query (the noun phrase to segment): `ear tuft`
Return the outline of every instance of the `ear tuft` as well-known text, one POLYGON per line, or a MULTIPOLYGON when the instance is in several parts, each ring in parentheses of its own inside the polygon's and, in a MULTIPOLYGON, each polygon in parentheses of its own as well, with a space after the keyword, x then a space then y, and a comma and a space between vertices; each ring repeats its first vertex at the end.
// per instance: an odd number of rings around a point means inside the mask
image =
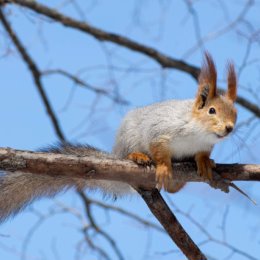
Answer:
POLYGON ((227 65, 227 78, 228 88, 227 92, 225 96, 229 99, 234 102, 236 100, 237 96, 237 79, 235 70, 233 62, 228 62, 227 65))
POLYGON ((209 93, 208 98, 214 98, 212 97, 216 96, 216 91, 217 75, 216 68, 213 60, 211 56, 208 52, 205 52, 205 56, 203 64, 201 70, 199 78, 199 84, 200 86, 207 85, 209 86, 209 93))
POLYGON ((199 85, 198 92, 196 98, 195 104, 198 109, 202 109, 205 105, 207 101, 213 98, 217 95, 216 92, 216 88, 217 74, 214 62, 211 56, 208 52, 205 52, 205 56, 203 64, 201 70, 199 78, 199 85))
POLYGON ((201 90, 200 95, 201 103, 200 101, 199 106, 198 108, 201 109, 205 106, 207 99, 207 98, 209 94, 209 85, 205 85, 201 90))

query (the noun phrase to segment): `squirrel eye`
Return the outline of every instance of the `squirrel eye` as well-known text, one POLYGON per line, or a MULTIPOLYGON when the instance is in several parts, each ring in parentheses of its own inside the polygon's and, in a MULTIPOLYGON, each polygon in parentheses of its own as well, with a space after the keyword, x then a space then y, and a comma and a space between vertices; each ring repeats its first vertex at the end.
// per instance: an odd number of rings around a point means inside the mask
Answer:
POLYGON ((216 114, 216 112, 215 108, 211 107, 209 110, 209 114, 216 114))

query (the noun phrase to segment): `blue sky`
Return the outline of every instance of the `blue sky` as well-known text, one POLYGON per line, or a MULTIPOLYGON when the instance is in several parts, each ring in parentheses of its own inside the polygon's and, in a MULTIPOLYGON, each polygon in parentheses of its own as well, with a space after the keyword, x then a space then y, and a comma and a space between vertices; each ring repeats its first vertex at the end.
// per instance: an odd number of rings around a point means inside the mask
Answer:
MULTIPOLYGON (((89 83, 117 93, 130 103, 125 106, 118 106, 106 97, 97 97, 90 91, 73 85, 69 80, 57 75, 51 75, 43 78, 44 87, 52 103, 67 138, 72 141, 85 142, 108 151, 112 149, 116 130, 124 114, 132 108, 171 98, 192 98, 196 92, 196 83, 188 74, 168 69, 162 70, 155 62, 144 56, 109 43, 100 43, 92 37, 36 16, 31 12, 12 7, 8 9, 8 18, 30 53, 42 71, 60 68, 76 74, 89 83)), ((137 1, 114 1, 77 1, 86 15, 79 14, 72 4, 64 4, 60 1, 52 1, 51 5, 78 19, 82 19, 99 28, 126 36, 139 42, 155 48, 175 58, 184 58, 187 62, 200 66, 203 52, 200 48, 187 57, 187 51, 198 42, 194 30, 194 19, 189 12, 184 1, 153 1, 149 0, 137 1)), ((1 27, 0 32, 0 67, 1 73, 0 82, 1 96, 0 109, 2 117, 0 132, 0 146, 34 150, 57 141, 54 131, 35 87, 30 73, 1 27)), ((204 226, 211 235, 221 240, 225 235, 228 243, 258 259, 260 255, 259 218, 259 206, 255 206, 235 191, 225 194, 211 189, 205 184, 189 184, 180 193, 170 196, 175 205, 204 226), (221 230, 226 213, 225 233, 221 230)), ((180 253, 169 253, 175 248, 167 236, 158 232, 146 229, 134 221, 114 213, 108 214, 98 208, 94 208, 94 213, 102 227, 115 238, 126 259, 184 259, 180 253)), ((76 246, 82 238, 80 231, 81 223, 70 214, 58 213, 46 219, 32 237, 25 250, 27 259, 72 259, 80 253, 76 246)), ((37 221, 39 215, 44 216, 53 208, 60 212, 61 205, 72 206, 81 211, 81 202, 71 190, 70 192, 52 199, 44 199, 35 203, 24 212, 1 226, 0 259, 21 259, 26 235, 37 221)), ((218 162, 259 163, 258 120, 253 121, 253 125, 246 122, 252 115, 237 105, 239 113, 238 124, 244 124, 231 138, 218 145, 213 152, 213 158, 218 162)), ((205 47, 214 57, 219 73, 219 84, 225 87, 225 67, 227 59, 233 59, 238 70, 245 58, 247 41, 242 35, 249 35, 250 31, 245 23, 241 23, 232 30, 205 43, 205 47)), ((227 23, 232 23, 243 9, 243 2, 232 1, 224 2, 222 6, 219 1, 196 1, 194 7, 197 12, 202 36, 224 28, 227 23)), ((239 78, 239 94, 259 104, 257 93, 259 86, 259 64, 253 60, 259 59, 258 42, 252 44, 248 60, 250 64, 244 69, 239 78)), ((135 197, 116 201, 114 205, 123 207, 156 223, 141 198, 135 197)), ((201 247, 204 252, 215 259, 223 259, 230 254, 226 248, 215 243, 207 243, 201 247)), ((197 244, 206 238, 199 229, 181 213, 175 213, 197 244)), ((244 18, 255 26, 259 28, 258 3, 248 11, 244 18)), ((260 201, 259 184, 239 183, 254 199, 260 201)), ((116 259, 108 244, 98 237, 98 243, 112 253, 112 259, 116 259)), ((86 250, 83 259, 99 259, 90 250, 86 250)), ((227 259, 249 259, 235 253, 227 259)), ((100 199, 100 195, 90 195, 100 199)))

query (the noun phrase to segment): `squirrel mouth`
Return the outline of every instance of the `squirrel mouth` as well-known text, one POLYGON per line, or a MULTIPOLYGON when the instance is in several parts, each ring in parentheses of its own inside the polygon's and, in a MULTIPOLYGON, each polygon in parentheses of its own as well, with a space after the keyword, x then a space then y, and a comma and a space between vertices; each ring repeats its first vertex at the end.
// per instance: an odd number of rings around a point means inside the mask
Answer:
POLYGON ((216 133, 214 134, 218 137, 217 138, 221 139, 227 136, 228 135, 220 135, 216 133))

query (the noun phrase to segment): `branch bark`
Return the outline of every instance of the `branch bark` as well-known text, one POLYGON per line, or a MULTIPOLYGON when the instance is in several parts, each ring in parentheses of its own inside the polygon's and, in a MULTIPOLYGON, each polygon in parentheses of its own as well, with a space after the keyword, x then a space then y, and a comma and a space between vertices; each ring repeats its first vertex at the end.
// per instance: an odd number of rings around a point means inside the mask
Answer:
MULTIPOLYGON (((93 156, 81 156, 52 153, 34 152, 17 150, 8 148, 0 148, 0 171, 21 171, 25 173, 41 174, 55 176, 64 176, 74 178, 79 178, 85 181, 89 179, 118 181, 125 182, 135 187, 146 203, 151 211, 163 226, 171 238, 188 258, 194 260, 206 258, 182 227, 161 196, 159 192, 155 189, 155 171, 154 167, 148 168, 141 167, 130 161, 117 159, 108 154, 102 158, 98 158, 93 156)), ((222 164, 217 165, 217 171, 221 176, 230 180, 255 181, 260 181, 260 165, 222 164)), ((173 163, 174 168, 175 180, 189 182, 201 182, 204 180, 197 175, 196 170, 195 163, 191 162, 173 163)))
POLYGON ((183 228, 162 197, 160 193, 157 189, 147 190, 138 189, 139 194, 140 194, 154 215, 160 222, 172 239, 176 244, 182 251, 188 259, 195 260, 205 260, 207 259, 197 246, 192 240, 183 228))
MULTIPOLYGON (((53 153, 48 153, 25 151, 6 148, 0 148, 0 170, 7 171, 17 171, 28 172, 37 174, 60 175, 75 177, 86 179, 108 180, 125 182, 135 187, 139 187, 147 190, 155 188, 155 171, 154 167, 148 168, 141 167, 130 161, 117 159, 108 155, 107 158, 99 158, 92 156, 84 156, 68 155, 53 153)), ((223 178, 233 181, 260 181, 260 165, 248 164, 217 164, 216 171, 223 178)), ((183 182, 205 182, 196 172, 196 168, 195 163, 190 162, 173 163, 174 175, 175 180, 183 182)))

